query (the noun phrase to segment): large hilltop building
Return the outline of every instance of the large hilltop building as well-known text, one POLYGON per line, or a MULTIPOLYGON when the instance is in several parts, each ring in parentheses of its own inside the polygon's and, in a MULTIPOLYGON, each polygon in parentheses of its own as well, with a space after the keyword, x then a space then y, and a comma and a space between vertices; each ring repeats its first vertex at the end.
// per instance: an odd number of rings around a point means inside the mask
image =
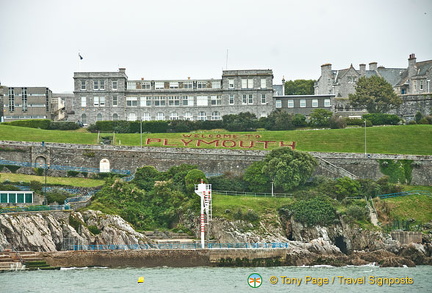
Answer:
POLYGON ((415 54, 410 54, 408 60, 408 68, 387 68, 382 66, 378 66, 377 62, 371 62, 366 70, 366 64, 360 64, 359 69, 355 69, 352 64, 349 68, 338 70, 332 69, 332 64, 323 64, 321 67, 321 75, 315 84, 315 95, 333 94, 335 96, 334 103, 334 112, 344 116, 360 116, 367 111, 364 109, 355 109, 350 106, 348 97, 355 92, 355 87, 359 78, 363 76, 367 77, 376 76, 383 77, 386 81, 392 85, 396 93, 402 97, 404 103, 399 109, 395 111, 398 115, 408 118, 414 116, 417 111, 421 112, 425 115, 430 114, 431 96, 432 60, 417 62, 415 54))
POLYGON ((74 113, 69 115, 68 120, 88 124, 104 120, 126 120, 130 121, 141 120, 145 121, 152 120, 221 120, 223 115, 245 112, 252 112, 258 117, 266 116, 274 110, 273 99, 273 74, 271 69, 259 70, 224 70, 221 79, 196 79, 168 80, 129 80, 123 67, 117 72, 74 72, 74 98, 72 104, 74 113))

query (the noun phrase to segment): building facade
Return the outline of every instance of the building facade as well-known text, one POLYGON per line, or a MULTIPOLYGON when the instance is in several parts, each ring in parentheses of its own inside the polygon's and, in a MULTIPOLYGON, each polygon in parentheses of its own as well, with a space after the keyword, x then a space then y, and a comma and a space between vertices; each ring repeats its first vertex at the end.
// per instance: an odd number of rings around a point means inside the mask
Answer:
POLYGON ((43 87, 10 87, 4 86, 1 88, 2 92, 3 117, 2 118, 4 122, 23 119, 52 119, 51 115, 52 111, 52 92, 49 88, 43 87))
POLYGON ((325 109, 331 111, 335 110, 333 106, 334 95, 332 94, 323 95, 282 95, 274 97, 275 103, 275 108, 283 110, 289 113, 300 114, 308 116, 316 109, 325 109))
POLYGON ((86 125, 105 120, 126 120, 130 121, 141 120, 145 121, 154 120, 221 120, 224 115, 245 112, 252 112, 258 117, 267 116, 274 110, 273 93, 273 75, 272 70, 224 70, 221 79, 154 80, 129 80, 123 67, 117 72, 74 72, 74 98, 72 102, 73 112, 68 115, 68 120, 79 122, 86 125))
POLYGON ((355 93, 355 87, 359 78, 363 76, 367 77, 376 76, 383 77, 394 89, 397 94, 401 96, 403 103, 394 113, 407 118, 415 116, 416 111, 421 110, 425 116, 431 114, 430 110, 422 106, 431 104, 431 86, 430 82, 432 78, 432 60, 417 62, 414 54, 410 54, 408 60, 408 68, 387 68, 380 66, 375 62, 368 63, 370 68, 366 69, 366 64, 360 64, 359 69, 355 69, 352 64, 348 69, 333 70, 331 64, 323 64, 321 67, 321 75, 315 84, 315 95, 332 94, 335 96, 334 101, 334 111, 342 116, 360 116, 366 113, 366 109, 358 109, 351 106, 349 102, 349 94, 355 93))

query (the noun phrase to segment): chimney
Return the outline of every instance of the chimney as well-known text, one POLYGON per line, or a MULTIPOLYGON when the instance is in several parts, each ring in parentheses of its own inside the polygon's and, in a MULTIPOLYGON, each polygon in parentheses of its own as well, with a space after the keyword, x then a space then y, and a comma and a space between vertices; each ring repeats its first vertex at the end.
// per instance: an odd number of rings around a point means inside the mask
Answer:
POLYGON ((376 71, 377 69, 377 62, 373 62, 369 63, 369 70, 376 71))
POLYGON ((364 76, 366 72, 366 64, 359 64, 360 72, 360 76, 364 76))
POLYGON ((408 64, 408 76, 411 77, 415 75, 416 73, 416 57, 414 53, 413 53, 409 55, 408 64))
POLYGON ((332 64, 328 63, 321 65, 321 74, 322 76, 325 75, 326 72, 328 74, 332 69, 332 64))
POLYGON ((126 69, 127 68, 119 68, 119 72, 121 73, 125 73, 126 69))
POLYGON ((284 97, 285 93, 285 79, 283 75, 282 82, 282 94, 284 97))

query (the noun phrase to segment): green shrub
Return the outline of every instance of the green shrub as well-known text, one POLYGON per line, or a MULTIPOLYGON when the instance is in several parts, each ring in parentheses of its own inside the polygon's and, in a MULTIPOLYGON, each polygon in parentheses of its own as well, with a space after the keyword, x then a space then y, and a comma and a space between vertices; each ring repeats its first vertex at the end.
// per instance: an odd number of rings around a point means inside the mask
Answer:
POLYGON ((101 230, 96 226, 91 225, 89 226, 88 227, 89 231, 94 235, 100 234, 101 232, 101 230))
POLYGON ((307 200, 301 200, 297 202, 290 206, 290 209, 293 210, 294 219, 302 223, 309 225, 325 225, 332 224, 337 218, 335 209, 328 199, 323 197, 317 197, 307 200))
POLYGON ((48 129, 49 129, 51 121, 52 120, 46 119, 33 119, 29 120, 18 120, 9 122, 5 122, 4 124, 16 126, 33 128, 48 129))
POLYGON ((41 182, 37 181, 30 181, 30 184, 29 185, 31 190, 38 192, 41 192, 42 188, 42 186, 43 186, 41 182))
POLYGON ((334 115, 330 118, 329 123, 329 127, 332 129, 342 129, 346 127, 347 125, 346 119, 342 117, 338 117, 334 115))
POLYGON ((362 118, 371 121, 373 125, 396 125, 402 120, 396 115, 392 114, 374 113, 369 113, 371 114, 366 114, 362 116, 362 118))
POLYGON ((429 124, 429 122, 427 118, 425 117, 421 119, 418 121, 418 124, 429 124))
POLYGON ((168 129, 168 122, 166 121, 147 121, 143 122, 143 132, 156 133, 166 133, 168 129))
POLYGON ((364 206, 363 208, 361 207, 356 205, 352 205, 348 207, 346 212, 347 216, 348 216, 353 219, 359 221, 363 221, 367 219, 367 216, 368 212, 364 206))
POLYGON ((346 118, 346 121, 347 125, 351 125, 364 126, 364 120, 359 118, 346 118))
POLYGON ((63 190, 59 189, 54 189, 46 193, 46 197, 48 204, 54 203, 55 202, 61 205, 62 204, 64 204, 64 202, 67 198, 69 195, 69 193, 63 190))
POLYGON ((51 130, 75 130, 80 128, 80 126, 76 123, 75 122, 59 121, 53 122, 55 121, 51 121, 49 128, 51 130))
POLYGON ((83 224, 80 220, 76 218, 71 214, 70 216, 69 214, 69 225, 73 227, 77 232, 82 224, 83 226, 83 224))
POLYGON ((33 168, 34 173, 38 176, 43 176, 44 174, 44 170, 46 169, 42 168, 33 168))
POLYGON ((71 170, 67 171, 67 177, 77 177, 80 172, 71 170))

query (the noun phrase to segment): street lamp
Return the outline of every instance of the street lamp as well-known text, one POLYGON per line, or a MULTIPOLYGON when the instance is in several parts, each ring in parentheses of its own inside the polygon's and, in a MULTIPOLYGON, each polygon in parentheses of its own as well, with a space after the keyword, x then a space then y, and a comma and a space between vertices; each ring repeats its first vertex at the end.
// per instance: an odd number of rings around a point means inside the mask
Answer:
POLYGON ((365 158, 367 155, 367 148, 366 131, 367 123, 365 118, 364 123, 364 146, 365 158))

